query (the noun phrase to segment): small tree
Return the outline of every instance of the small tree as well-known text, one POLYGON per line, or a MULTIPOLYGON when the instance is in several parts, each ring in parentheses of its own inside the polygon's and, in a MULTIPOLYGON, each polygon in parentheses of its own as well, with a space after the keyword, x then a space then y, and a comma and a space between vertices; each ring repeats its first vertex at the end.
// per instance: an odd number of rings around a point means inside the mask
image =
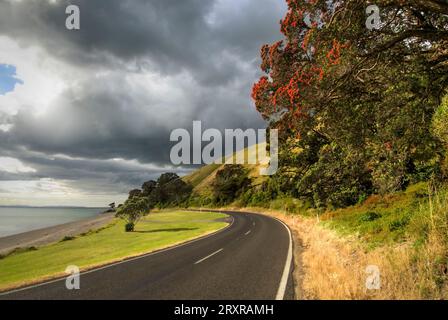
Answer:
POLYGON ((135 225, 142 217, 146 216, 150 212, 151 208, 149 204, 148 199, 144 198, 134 197, 127 200, 122 206, 117 209, 116 217, 120 218, 126 221, 125 230, 126 232, 130 232, 134 231, 135 225))

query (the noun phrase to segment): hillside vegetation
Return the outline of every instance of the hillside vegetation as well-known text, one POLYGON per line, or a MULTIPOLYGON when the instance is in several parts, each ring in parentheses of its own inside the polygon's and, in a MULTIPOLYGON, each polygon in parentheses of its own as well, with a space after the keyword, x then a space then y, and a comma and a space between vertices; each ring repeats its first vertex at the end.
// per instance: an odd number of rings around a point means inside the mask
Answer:
POLYGON ((246 171, 251 183, 250 187, 232 201, 225 204, 213 201, 217 173, 227 168, 223 165, 213 165, 204 167, 183 178, 185 182, 195 179, 196 183, 188 205, 195 207, 200 206, 258 211, 273 215, 287 222, 293 230, 297 230, 297 245, 302 248, 296 254, 304 256, 299 259, 304 264, 297 267, 300 272, 296 278, 305 278, 303 286, 297 289, 297 296, 314 299, 444 299, 448 297, 448 190, 444 183, 435 185, 430 182, 423 182, 411 185, 404 190, 382 195, 372 195, 355 205, 337 209, 325 208, 315 208, 307 202, 287 195, 278 195, 275 199, 269 200, 255 191, 260 189, 259 178, 265 182, 275 178, 261 177, 253 166, 240 166, 246 171), (365 291, 365 267, 372 264, 379 266, 383 280, 381 291, 365 291))

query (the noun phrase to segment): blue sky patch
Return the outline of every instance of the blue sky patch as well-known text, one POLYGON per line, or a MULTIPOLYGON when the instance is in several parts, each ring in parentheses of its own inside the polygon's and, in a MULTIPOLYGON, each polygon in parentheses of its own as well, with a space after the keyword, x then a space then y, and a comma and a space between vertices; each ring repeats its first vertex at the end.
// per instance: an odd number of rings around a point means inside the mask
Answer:
POLYGON ((0 95, 3 95, 14 90, 16 84, 23 84, 23 81, 17 78, 16 77, 16 67, 12 65, 2 64, 0 64, 0 95))

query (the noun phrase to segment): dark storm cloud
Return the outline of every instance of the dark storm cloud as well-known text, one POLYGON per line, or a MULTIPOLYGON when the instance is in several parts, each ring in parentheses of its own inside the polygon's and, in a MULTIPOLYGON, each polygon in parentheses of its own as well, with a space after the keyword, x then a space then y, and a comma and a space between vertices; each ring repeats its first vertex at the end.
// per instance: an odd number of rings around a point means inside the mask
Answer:
POLYGON ((42 0, 29 0, 16 3, 3 0, 0 4, 0 34, 11 35, 26 45, 32 43, 43 46, 52 54, 74 63, 89 64, 105 64, 109 67, 124 67, 123 63, 132 62, 133 68, 152 68, 164 73, 177 73, 182 70, 188 70, 199 79, 204 79, 203 85, 210 84, 210 77, 206 75, 216 75, 213 83, 217 85, 230 80, 238 75, 238 70, 234 65, 234 61, 225 58, 222 53, 226 51, 233 52, 249 60, 256 58, 260 45, 278 38, 278 21, 285 7, 276 0, 270 0, 260 5, 258 1, 174 0, 88 0, 58 1, 54 5, 42 0), (75 32, 65 29, 65 8, 69 3, 78 5, 81 12, 81 29, 75 32), (220 3, 228 3, 220 13, 213 12, 220 9, 220 3))
MULTIPOLYGON (((30 180, 45 177, 78 181, 84 180, 85 188, 93 187, 95 183, 89 180, 115 182, 120 190, 158 175, 160 170, 106 163, 107 159, 121 158, 159 166, 169 165, 169 135, 172 129, 183 127, 189 130, 193 120, 202 120, 205 127, 226 128, 259 128, 265 125, 253 107, 250 98, 251 85, 259 75, 259 49, 262 44, 271 42, 280 38, 278 22, 286 10, 283 0, 153 0, 81 0, 48 2, 43 0, 30 0, 18 2, 0 0, 0 34, 12 38, 23 46, 37 46, 43 48, 47 55, 77 68, 86 74, 108 69, 111 73, 97 77, 85 77, 75 89, 67 88, 43 116, 37 117, 25 109, 7 118, 7 123, 14 126, 7 132, 0 131, 0 155, 15 157, 35 169, 37 173, 15 174, 1 173, 0 180, 26 175, 30 180), (65 8, 69 3, 79 5, 81 12, 81 31, 68 31, 65 27, 65 8), (171 85, 175 94, 159 89, 157 79, 138 84, 138 80, 129 81, 123 74, 140 75, 148 72, 159 75, 160 79, 171 85), (69 155, 71 159, 54 158, 55 154, 69 155), (78 157, 84 160, 73 160, 78 157)), ((0 111, 0 124, 6 123, 5 116, 0 111)))
POLYGON ((197 61, 195 46, 204 39, 205 25, 204 18, 214 1, 190 0, 172 0, 156 1, 134 0, 95 0, 59 1, 53 4, 40 0, 29 0, 21 2, 11 2, 3 0, 0 5, 0 32, 7 35, 11 35, 19 39, 24 43, 36 42, 44 46, 53 54, 77 63, 94 63, 111 62, 104 57, 110 54, 124 60, 142 59, 142 62, 147 61, 156 66, 174 70, 178 67, 193 66, 197 61), (65 9, 68 4, 75 4, 79 6, 81 13, 81 30, 75 32, 65 29, 65 9))

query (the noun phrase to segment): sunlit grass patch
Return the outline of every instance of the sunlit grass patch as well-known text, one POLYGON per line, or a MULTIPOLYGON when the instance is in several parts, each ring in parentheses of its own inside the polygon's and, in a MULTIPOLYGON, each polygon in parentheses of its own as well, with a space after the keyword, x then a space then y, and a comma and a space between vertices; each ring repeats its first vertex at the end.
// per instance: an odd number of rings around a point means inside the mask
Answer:
POLYGON ((112 224, 98 232, 90 232, 76 238, 59 242, 32 250, 20 250, 0 260, 0 289, 32 282, 38 279, 50 278, 55 276, 64 274, 65 268, 70 265, 75 265, 82 269, 86 269, 96 266, 105 264, 128 257, 135 256, 171 246, 223 228, 228 223, 216 220, 227 216, 219 213, 203 212, 172 211, 151 214, 136 225, 135 232, 124 232, 124 222, 116 219, 112 224))

